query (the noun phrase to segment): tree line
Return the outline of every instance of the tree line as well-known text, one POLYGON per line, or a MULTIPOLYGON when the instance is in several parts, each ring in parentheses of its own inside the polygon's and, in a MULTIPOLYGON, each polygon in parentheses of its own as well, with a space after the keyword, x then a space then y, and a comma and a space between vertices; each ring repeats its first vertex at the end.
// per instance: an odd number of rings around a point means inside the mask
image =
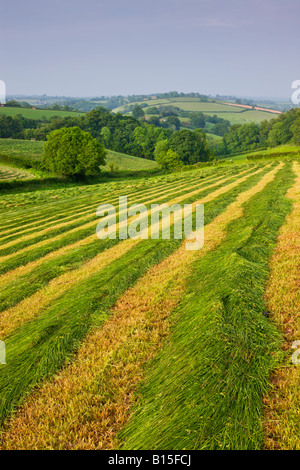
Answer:
POLYGON ((154 160, 156 147, 159 141, 168 141, 171 149, 176 152, 183 165, 208 160, 210 155, 205 133, 199 130, 198 135, 190 130, 175 130, 167 128, 158 127, 130 116, 125 116, 119 113, 115 114, 105 107, 99 107, 82 116, 54 117, 48 120, 35 120, 26 118, 20 115, 13 117, 0 114, 0 138, 31 139, 46 141, 48 136, 55 130, 72 128, 76 127, 89 134, 96 139, 107 149, 130 155, 154 160))
POLYGON ((281 114, 277 117, 270 120, 264 120, 258 125, 254 123, 232 125, 227 133, 223 137, 222 142, 217 148, 217 153, 221 155, 228 155, 232 153, 236 153, 242 151, 249 151, 265 147, 273 147, 290 143, 300 145, 300 108, 294 108, 281 114))

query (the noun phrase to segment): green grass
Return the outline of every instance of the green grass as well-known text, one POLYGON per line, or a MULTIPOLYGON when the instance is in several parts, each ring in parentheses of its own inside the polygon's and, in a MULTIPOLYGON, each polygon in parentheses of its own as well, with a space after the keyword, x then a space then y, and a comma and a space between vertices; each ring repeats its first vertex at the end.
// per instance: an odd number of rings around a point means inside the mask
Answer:
POLYGON ((158 167, 156 161, 154 161, 142 158, 131 156, 117 152, 109 150, 107 152, 105 169, 110 170, 110 165, 112 165, 120 171, 135 171, 157 169, 158 167))
POLYGON ((5 154, 15 156, 19 156, 21 155, 27 157, 35 158, 39 159, 42 155, 44 142, 39 141, 35 141, 16 139, 6 139, 0 138, 0 154, 5 154))
MULTIPOLYGON (((93 234, 96 227, 80 228, 83 224, 94 219, 96 226, 95 212, 95 208, 91 215, 87 215, 83 221, 71 220, 69 225, 62 228, 53 229, 52 236, 66 233, 61 239, 52 241, 50 236, 51 232, 46 235, 39 235, 37 231, 36 237, 26 241, 18 242, 10 247, 1 249, 1 255, 6 255, 11 254, 11 256, 1 262, 0 275, 19 266, 24 265, 63 247, 76 242, 93 234), (49 243, 39 247, 33 244, 49 238, 49 243), (31 246, 30 250, 23 253, 18 253, 18 250, 31 246), (68 235, 68 229, 77 227, 79 229, 68 235)), ((16 299, 24 298, 26 292, 33 292, 35 284, 31 279, 30 283, 12 296, 11 287, 14 293, 17 287, 14 284, 2 293, 3 308, 13 305, 16 299)), ((63 257, 63 266, 67 264, 70 270, 72 266, 77 267, 77 259, 84 261, 86 257, 95 254, 94 250, 101 244, 97 241, 88 246, 80 249, 76 249, 74 254, 70 253, 68 261, 63 257), (89 253, 88 255, 83 253, 89 253)), ((231 168, 232 178, 227 182, 232 182, 238 178, 239 169, 231 168)), ((200 185, 199 190, 202 198, 212 190, 210 189, 202 191, 200 185)), ((143 202, 143 198, 132 199, 130 203, 135 202, 143 202)), ((174 196, 180 194, 180 189, 174 187, 174 196)), ((37 275, 36 280, 39 285, 42 281, 43 277, 37 275)), ((169 201, 170 193, 167 197, 159 202, 169 201)), ((51 278, 50 269, 46 279, 51 278)), ((188 192, 187 188, 183 188, 183 193, 188 192)), ((59 270, 59 261, 55 269, 59 270)), ((22 227, 22 219, 18 222, 22 227)), ((225 195, 222 201, 226 201, 225 195)), ((89 205, 93 201, 89 199, 89 205)), ((163 188, 161 196, 164 194, 163 188)), ((232 194, 237 194, 234 190, 232 194)), ((186 203, 191 202, 187 199, 186 203)), ((210 179, 209 183, 214 181, 210 179)), ((220 187, 216 186, 214 190, 220 187)), ((27 221, 31 220, 26 218, 27 221)))
MULTIPOLYGON (((71 270, 76 269, 84 263, 104 250, 109 248, 117 243, 117 240, 109 240, 100 242, 97 240, 86 246, 74 249, 67 253, 50 261, 46 261, 28 274, 14 281, 3 288, 0 294, 0 312, 5 309, 9 308, 47 284, 52 279, 60 274, 64 273, 66 269, 71 270)), ((256 175, 221 197, 217 198, 214 202, 207 204, 207 217, 215 217, 221 209, 224 210, 230 202, 232 202, 239 191, 244 188, 249 186, 264 174, 264 171, 258 176, 256 175)), ((24 264, 33 258, 35 251, 42 253, 40 249, 34 250, 34 243, 30 252, 20 258, 24 264)), ((17 262, 17 257, 2 263, 1 273, 5 272, 8 267, 16 266, 17 262)), ((91 229, 76 232, 75 239, 77 240, 92 234, 95 227, 91 229)), ((10 248, 6 253, 12 252, 13 253, 22 247, 34 242, 34 239, 22 245, 17 243, 10 248)), ((203 191, 200 186, 199 193, 204 198, 212 189, 203 191)), ((187 204, 193 202, 195 195, 192 199, 188 197, 182 202, 187 204)), ((159 201, 161 203, 167 202, 170 198, 170 195, 159 201)), ((236 177, 228 181, 228 184, 236 179, 236 177)), ((52 244, 52 248, 62 243, 52 244)), ((143 202, 141 199, 133 202, 143 202)), ((214 187, 215 190, 222 185, 214 187)), ((183 194, 188 190, 185 188, 183 194)), ((66 238, 63 242, 66 243, 66 238)), ((1 251, 0 255, 4 254, 1 251)))
POLYGON ((244 205, 245 216, 231 223, 227 230, 227 238, 220 247, 195 262, 187 286, 187 291, 181 304, 172 317, 172 331, 161 352, 146 369, 145 378, 138 394, 139 398, 130 422, 121 434, 124 449, 244 449, 260 449, 263 445, 262 412, 262 399, 269 386, 269 376, 281 357, 280 348, 280 335, 264 314, 266 309, 263 299, 264 289, 268 273, 268 260, 275 245, 278 232, 292 206, 285 194, 294 181, 291 165, 287 164, 267 187, 244 205))
MULTIPOLYGON (((244 216, 229 224, 225 240, 215 249, 194 262, 181 302, 172 314, 170 335, 166 337, 161 351, 145 368, 132 418, 120 435, 123 449, 262 449, 263 437, 261 418, 263 394, 268 390, 270 374, 281 358, 281 336, 265 315, 264 293, 269 261, 279 230, 293 204, 284 196, 295 178, 289 161, 264 189, 244 204, 244 216)), ((8 256, 1 263, 0 275, 31 262, 93 234, 96 224, 95 209, 103 200, 115 204, 121 194, 131 194, 128 204, 147 201, 157 191, 160 204, 180 195, 184 196, 182 203, 189 204, 238 179, 241 171, 248 170, 248 178, 233 188, 205 204, 205 224, 209 224, 233 202, 240 193, 254 187, 279 161, 269 166, 263 161, 211 167, 182 173, 120 180, 89 185, 66 185, 59 188, 40 191, 11 193, 4 196, 5 210, 0 221, 1 256, 8 256), (85 228, 84 224, 95 219, 95 226, 85 228), (34 244, 44 240, 48 243, 39 247, 34 244), (63 235, 60 240, 52 240, 58 233, 63 235), (204 188, 211 183, 218 183, 214 188, 204 188), (52 229, 45 234, 38 233, 45 228, 52 229), (262 170, 258 175, 251 175, 257 168, 262 170), (31 249, 23 253, 17 251, 27 247, 31 249), (55 227, 66 221, 66 227, 55 227), (229 178, 225 183, 219 182, 222 178, 229 178), (23 235, 33 237, 22 240, 23 235), (11 246, 4 245, 13 241, 11 246)), ((151 268, 179 248, 181 240, 145 240, 100 269, 98 265, 89 277, 63 289, 33 318, 20 325, 5 338, 8 364, 0 368, 0 422, 4 421, 38 387, 71 361, 89 332, 104 325, 111 318, 112 308, 123 293, 151 268)), ((0 311, 16 305, 45 287, 56 277, 83 267, 85 263, 118 243, 118 240, 91 240, 87 245, 72 247, 51 259, 44 261, 0 287, 0 311)))
POLYGON ((0 165, 0 182, 6 181, 17 180, 26 180, 31 179, 35 177, 35 175, 31 174, 31 173, 24 170, 18 170, 12 167, 8 166, 0 165))
POLYGON ((98 272, 86 281, 80 283, 70 290, 32 322, 27 323, 14 332, 6 341, 6 349, 9 360, 6 367, 1 369, 0 381, 1 389, 0 422, 4 419, 28 392, 39 383, 49 377, 59 369, 76 349, 90 328, 95 325, 99 327, 108 319, 108 310, 122 293, 128 288, 152 265, 159 262, 163 257, 168 255, 168 247, 162 242, 148 244, 142 244, 105 269, 98 272))
POLYGON ((259 149, 255 151, 248 152, 244 152, 236 155, 230 155, 226 157, 222 158, 222 160, 231 160, 234 162, 242 162, 254 160, 266 159, 270 159, 270 160, 279 158, 286 159, 284 158, 298 159, 300 156, 300 147, 296 145, 283 145, 279 146, 266 149, 259 149))
MULTIPOLYGON (((171 105, 179 108, 185 111, 198 112, 202 112, 208 115, 216 115, 231 122, 231 125, 236 124, 245 124, 251 122, 259 123, 264 120, 269 120, 277 116, 273 113, 242 108, 230 106, 225 104, 221 101, 209 102, 201 102, 199 98, 176 98, 172 99, 167 99, 149 100, 142 102, 137 102, 136 104, 146 103, 150 106, 158 106, 162 105, 166 106, 171 105)), ((126 106, 122 106, 113 110, 115 112, 124 112, 126 106)), ((146 115, 147 115, 147 108, 143 108, 146 115)))
POLYGON ((50 120, 52 117, 57 116, 61 117, 61 118, 69 116, 75 117, 79 115, 83 116, 85 113, 81 112, 67 111, 63 111, 47 110, 39 109, 7 107, 0 107, 0 114, 13 117, 17 115, 22 115, 23 117, 38 120, 50 120))
MULTIPOLYGON (((7 350, 7 355, 10 359, 5 368, 1 370, 0 381, 2 400, 0 407, 0 419, 3 420, 25 397, 33 388, 46 379, 52 376, 74 353, 89 330, 95 326, 100 327, 108 318, 108 311, 119 296, 153 265, 172 253, 180 244, 180 240, 160 241, 149 240, 135 246, 126 254, 110 265, 94 274, 84 281, 78 283, 57 299, 36 318, 20 327, 5 339, 7 350)), ((208 223, 226 208, 235 198, 240 191, 251 186, 262 177, 263 172, 259 175, 255 175, 232 190, 207 204, 206 209, 206 223, 208 223)), ((69 259, 64 258, 62 263, 48 265, 49 273, 56 271, 73 263, 82 263, 87 257, 78 252, 76 261, 76 253, 69 254, 69 259)), ((43 276, 47 276, 48 270, 46 265, 40 272, 36 271, 33 277, 24 284, 28 287, 32 281, 43 284, 43 276)), ((99 242, 98 249, 95 243, 92 250, 88 256, 101 250, 99 242)), ((203 192, 202 196, 216 189, 217 187, 203 192)), ((257 167, 249 166, 249 171, 253 171, 257 167)), ((188 198, 184 202, 188 203, 192 200, 188 198)), ((31 294, 28 290, 25 295, 31 294)))

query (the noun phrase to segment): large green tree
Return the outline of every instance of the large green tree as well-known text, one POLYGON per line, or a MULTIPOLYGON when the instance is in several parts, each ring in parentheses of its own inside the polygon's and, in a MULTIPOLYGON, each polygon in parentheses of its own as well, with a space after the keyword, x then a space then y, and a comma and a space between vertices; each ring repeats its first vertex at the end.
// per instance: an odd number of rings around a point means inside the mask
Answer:
POLYGON ((160 167, 163 169, 179 169, 183 167, 183 163, 178 154, 169 148, 169 142, 166 138, 165 140, 158 141, 155 147, 154 156, 155 154, 155 159, 160 167))
POLYGON ((132 111, 132 116, 136 119, 138 119, 144 117, 144 112, 140 105, 135 105, 132 111))
POLYGON ((1 115, 0 118, 0 138, 14 138, 18 139, 23 137, 23 133, 22 122, 19 118, 15 117, 5 116, 7 115, 1 115))
POLYGON ((204 128, 205 126, 205 117, 203 113, 201 112, 192 112, 190 115, 190 119, 191 125, 194 129, 197 128, 204 128))
POLYGON ((53 173, 69 176, 77 176, 94 175, 100 172, 100 166, 105 164, 105 159, 106 151, 104 147, 99 141, 95 139, 88 133, 75 126, 76 127, 64 128, 52 131, 47 137, 47 141, 44 145, 43 159, 42 162, 44 168, 53 173))
POLYGON ((210 153, 207 141, 205 132, 200 129, 196 129, 194 132, 186 129, 183 129, 172 134, 169 140, 169 148, 178 154, 181 161, 185 164, 192 164, 203 161, 208 161, 210 153))

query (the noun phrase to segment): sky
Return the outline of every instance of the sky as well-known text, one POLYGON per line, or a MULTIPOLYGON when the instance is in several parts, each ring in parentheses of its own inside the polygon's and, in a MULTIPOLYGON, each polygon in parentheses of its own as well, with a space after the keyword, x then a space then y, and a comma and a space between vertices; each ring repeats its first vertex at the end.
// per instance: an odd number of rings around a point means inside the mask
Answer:
POLYGON ((291 97, 291 85, 294 80, 300 80, 300 0, 82 0, 0 0, 0 80, 5 81, 8 94, 46 94, 50 96, 103 96, 159 93, 175 90, 179 92, 197 92, 215 96, 216 94, 255 97, 291 97))

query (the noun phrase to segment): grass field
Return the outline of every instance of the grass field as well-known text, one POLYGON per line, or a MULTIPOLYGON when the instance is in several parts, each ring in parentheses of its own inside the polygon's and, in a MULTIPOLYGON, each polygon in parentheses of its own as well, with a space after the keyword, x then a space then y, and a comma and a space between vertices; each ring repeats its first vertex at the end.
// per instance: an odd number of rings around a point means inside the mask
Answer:
POLYGON ((3 181, 13 180, 18 179, 29 179, 34 178, 34 175, 29 172, 23 170, 19 170, 8 166, 0 165, 0 182, 3 181))
MULTIPOLYGON (((198 111, 211 116, 216 115, 231 122, 231 125, 236 124, 245 124, 249 122, 254 122, 259 123, 264 120, 269 120, 277 116, 277 115, 270 112, 244 109, 227 105, 220 101, 210 102, 203 102, 198 98, 176 98, 172 99, 161 99, 144 101, 143 103, 138 102, 137 104, 145 103, 149 106, 158 106, 162 105, 166 106, 171 105, 179 108, 185 111, 198 111)), ((126 106, 122 106, 113 110, 115 112, 124 112, 126 106)), ((147 115, 147 108, 143 108, 146 115, 147 115)))
MULTIPOLYGON (((274 447, 300 449, 298 411, 299 399, 294 400, 289 388, 297 389, 298 366, 292 363, 290 340, 300 338, 299 320, 290 321, 288 339, 282 330, 277 305, 284 304, 286 288, 292 296, 291 313, 299 311, 299 244, 300 164, 284 160, 241 162, 178 173, 83 186, 71 186, 28 193, 14 192, 5 194, 1 199, 3 209, 0 224, 0 338, 6 344, 6 364, 0 364, 0 399, 1 449, 261 449, 274 447), (186 240, 116 239, 99 240, 95 233, 97 224, 96 209, 103 202, 117 206, 119 195, 128 195, 128 204, 144 203, 149 211, 152 203, 192 204, 203 203, 205 208, 205 240, 203 248, 195 251, 186 249, 186 240), (279 391, 275 390, 274 374, 285 377, 279 391), (281 266, 289 260, 281 288, 281 266), (292 234, 293 242, 288 247, 289 258, 284 250, 292 234), (273 424, 281 418, 285 428, 273 424)), ((124 211, 119 210, 116 217, 119 222, 124 211)), ((143 219, 151 224, 148 212, 143 219)))
POLYGON ((0 107, 0 115, 2 114, 13 117, 20 114, 26 118, 34 119, 39 120, 48 120, 55 116, 64 117, 71 116, 75 117, 79 115, 83 116, 85 114, 82 112, 78 113, 78 112, 71 111, 49 110, 27 108, 9 107, 0 107))
POLYGON ((234 162, 244 162, 248 160, 250 161, 263 160, 272 160, 280 158, 292 159, 296 159, 300 158, 300 147, 295 145, 283 145, 280 146, 248 152, 244 152, 240 154, 224 157, 225 160, 231 160, 234 162))

